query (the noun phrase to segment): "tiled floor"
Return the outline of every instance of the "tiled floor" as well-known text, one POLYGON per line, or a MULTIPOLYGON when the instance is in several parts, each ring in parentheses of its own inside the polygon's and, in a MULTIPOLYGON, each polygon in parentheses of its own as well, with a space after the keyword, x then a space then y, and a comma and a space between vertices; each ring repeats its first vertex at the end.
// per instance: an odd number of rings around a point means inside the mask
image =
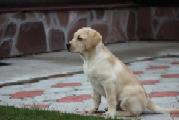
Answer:
MULTIPOLYGON (((78 74, 70 77, 64 77, 45 80, 34 83, 31 83, 23 85, 19 85, 7 86, 0 88, 0 105, 12 105, 18 107, 38 108, 43 109, 56 110, 64 112, 83 113, 90 108, 92 104, 91 95, 92 92, 90 83, 86 79, 86 77, 82 74, 78 74)), ((135 74, 138 75, 140 81, 144 86, 147 92, 151 97, 154 102, 158 104, 162 107, 174 107, 179 108, 179 58, 172 57, 170 58, 159 58, 152 60, 137 61, 129 64, 129 68, 132 69, 135 74)), ((141 116, 141 120, 179 120, 179 113, 174 113, 170 114, 145 114, 141 116)), ((106 102, 103 97, 100 107, 101 110, 104 110, 106 106, 106 102)))

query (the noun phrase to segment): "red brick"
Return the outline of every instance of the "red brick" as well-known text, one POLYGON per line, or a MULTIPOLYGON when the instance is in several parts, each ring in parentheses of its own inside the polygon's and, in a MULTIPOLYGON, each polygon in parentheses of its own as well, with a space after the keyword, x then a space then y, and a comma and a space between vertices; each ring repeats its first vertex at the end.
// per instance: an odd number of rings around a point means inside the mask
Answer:
POLYGON ((91 99, 91 95, 87 94, 81 94, 83 95, 75 96, 70 96, 64 97, 60 99, 57 100, 57 102, 67 103, 72 102, 82 102, 86 100, 91 99))
POLYGON ((15 34, 16 32, 16 28, 17 28, 15 23, 10 23, 6 26, 8 27, 6 28, 4 37, 8 37, 12 38, 15 34))
POLYGON ((131 12, 130 12, 128 21, 127 32, 128 38, 131 40, 136 40, 136 23, 135 25, 136 21, 136 17, 135 13, 131 12))
POLYGON ((5 41, 1 44, 0 45, 0 57, 6 57, 10 56, 11 47, 12 43, 12 39, 7 40, 9 41, 5 41))
POLYGON ((179 96, 179 92, 173 91, 166 91, 162 92, 151 92, 150 95, 152 97, 172 97, 179 96))
POLYGON ((71 87, 77 86, 81 86, 81 83, 58 83, 54 85, 52 85, 52 87, 57 88, 71 87))
POLYGON ((61 50, 65 48, 65 36, 63 31, 59 29, 51 29, 49 32, 49 42, 51 50, 61 50))
POLYGON ((170 67, 168 66, 149 66, 151 67, 147 68, 147 70, 151 70, 160 69, 168 69, 170 67))
POLYGON ((69 17, 69 11, 64 11, 62 12, 58 11, 57 14, 59 20, 61 25, 65 27, 68 25, 69 17))
POLYGON ((155 12, 155 15, 159 17, 174 17, 178 14, 177 13, 174 7, 158 7, 155 12))
POLYGON ((105 43, 108 33, 108 28, 107 24, 101 23, 99 24, 95 24, 91 25, 92 28, 96 30, 101 34, 104 41, 105 43))
POLYGON ((179 112, 174 112, 170 113, 170 116, 173 117, 179 117, 179 112))
POLYGON ((160 76, 163 78, 179 78, 179 74, 165 74, 160 76))
POLYGON ((45 109, 49 108, 49 105, 45 104, 38 104, 36 105, 24 105, 25 108, 34 108, 41 109, 45 109))
POLYGON ((153 85, 160 82, 159 80, 143 80, 139 82, 142 84, 145 85, 153 85))
POLYGON ((105 11, 103 10, 98 10, 94 11, 96 12, 96 18, 98 19, 102 19, 104 17, 105 11))
POLYGON ((22 91, 11 94, 11 99, 22 99, 26 97, 33 97, 40 96, 44 93, 43 92, 42 90, 37 90, 35 91, 22 91))
MULTIPOLYGON (((109 17, 107 21, 108 22, 112 21, 110 22, 112 22, 110 27, 108 29, 109 33, 107 37, 109 37, 104 41, 107 43, 112 43, 119 42, 119 41, 123 42, 128 40, 127 32, 129 13, 130 11, 126 9, 127 10, 115 10, 113 13, 112 17, 109 17), (125 29, 124 27, 125 25, 125 29), (113 19, 110 19, 111 18, 113 19)), ((105 36, 102 37, 105 38, 105 36)))
POLYGON ((134 74, 139 75, 145 73, 142 71, 133 71, 134 74))
POLYGON ((165 20, 160 26, 158 33, 156 34, 156 38, 162 40, 178 40, 179 38, 179 30, 178 32, 179 25, 179 21, 177 20, 169 20, 171 21, 165 20))
POLYGON ((179 61, 174 61, 170 64, 179 64, 179 61))
POLYGON ((33 53, 46 52, 46 47, 47 49, 46 42, 46 37, 43 23, 41 22, 26 22, 22 24, 21 24, 19 29, 19 33, 17 38, 16 47, 20 53, 28 54, 33 53))
POLYGON ((152 15, 152 9, 149 7, 141 7, 138 9, 137 22, 137 29, 136 33, 138 37, 138 39, 145 39, 143 40, 148 39, 148 40, 150 39, 154 39, 154 32, 152 28, 152 18, 153 20, 152 15))
POLYGON ((5 14, 1 14, 0 17, 0 25, 1 27, 7 22, 9 18, 5 16, 7 15, 5 14))
POLYGON ((70 26, 68 33, 68 41, 72 40, 74 33, 79 29, 83 27, 87 26, 87 19, 86 18, 82 18, 80 19, 74 23, 74 24, 70 26))

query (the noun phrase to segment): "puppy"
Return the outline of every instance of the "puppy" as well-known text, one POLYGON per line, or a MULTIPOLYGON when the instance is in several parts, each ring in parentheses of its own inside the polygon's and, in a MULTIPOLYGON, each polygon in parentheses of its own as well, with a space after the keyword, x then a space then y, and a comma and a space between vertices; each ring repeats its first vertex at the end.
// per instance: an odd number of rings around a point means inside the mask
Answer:
POLYGON ((107 117, 114 118, 116 115, 116 113, 120 116, 139 116, 143 112, 145 108, 148 108, 149 110, 162 113, 165 112, 179 111, 179 109, 165 109, 160 107, 152 102, 149 97, 146 93, 142 85, 138 81, 137 77, 127 68, 125 64, 118 59, 106 48, 102 42, 102 36, 95 30, 88 27, 83 27, 74 33, 74 37, 67 45, 68 50, 71 52, 80 53, 84 62, 83 68, 85 73, 87 77, 90 81, 93 89, 93 94, 94 106, 90 111, 91 113, 96 112, 98 108, 101 101, 102 96, 107 99, 108 107, 108 111, 105 113, 107 117), (117 111, 118 105, 124 111, 117 111))

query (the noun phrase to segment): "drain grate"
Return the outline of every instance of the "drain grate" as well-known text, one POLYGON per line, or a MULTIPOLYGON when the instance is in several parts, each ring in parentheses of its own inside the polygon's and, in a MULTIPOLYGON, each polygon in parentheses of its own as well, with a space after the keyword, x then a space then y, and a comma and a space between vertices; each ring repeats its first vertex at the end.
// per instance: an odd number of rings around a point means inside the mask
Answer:
POLYGON ((10 63, 6 63, 0 62, 0 66, 7 66, 12 65, 10 63))

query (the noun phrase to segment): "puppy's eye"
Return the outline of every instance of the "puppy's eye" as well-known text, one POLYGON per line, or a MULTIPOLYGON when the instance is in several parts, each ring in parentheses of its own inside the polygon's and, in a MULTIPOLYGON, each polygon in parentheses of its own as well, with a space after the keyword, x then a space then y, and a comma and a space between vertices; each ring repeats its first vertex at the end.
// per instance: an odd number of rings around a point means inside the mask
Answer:
POLYGON ((77 39, 80 41, 84 40, 83 39, 83 37, 82 39, 79 35, 77 39))

